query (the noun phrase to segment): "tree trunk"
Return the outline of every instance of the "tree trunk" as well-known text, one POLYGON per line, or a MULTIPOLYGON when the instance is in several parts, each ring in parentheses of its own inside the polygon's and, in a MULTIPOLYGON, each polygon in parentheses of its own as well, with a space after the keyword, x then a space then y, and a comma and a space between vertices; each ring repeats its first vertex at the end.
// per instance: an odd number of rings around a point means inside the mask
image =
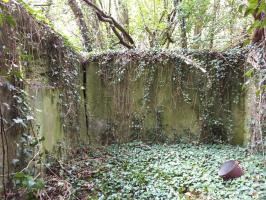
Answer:
POLYGON ((129 17, 127 3, 126 5, 125 1, 121 0, 118 0, 119 11, 120 10, 121 10, 120 13, 120 18, 121 22, 127 30, 129 33, 129 17))
MULTIPOLYGON (((129 32, 129 20, 128 9, 126 4, 124 0, 117 0, 116 8, 120 23, 124 26, 126 31, 127 31, 128 34, 129 32)), ((123 33, 123 37, 125 38, 126 37, 123 33)))
POLYGON ((229 23, 230 40, 230 46, 233 46, 234 38, 233 39, 234 31, 234 27, 236 20, 236 16, 237 12, 235 11, 235 7, 234 9, 236 3, 235 0, 230 0, 232 1, 228 1, 229 3, 230 8, 231 6, 231 17, 229 23))
MULTIPOLYGON (((92 19, 93 18, 91 23, 92 25, 93 33, 95 34, 93 34, 96 39, 96 43, 95 41, 97 47, 101 49, 103 49, 104 45, 103 44, 103 37, 104 37, 101 30, 99 20, 98 20, 96 15, 94 13, 93 15, 92 19)), ((96 0, 92 0, 93 3, 96 4, 96 0)))
POLYGON ((73 12, 75 17, 80 30, 82 35, 83 41, 85 48, 88 52, 92 51, 91 42, 92 42, 89 36, 89 32, 86 23, 85 23, 83 14, 76 0, 68 0, 68 3, 70 7, 73 12))
MULTIPOLYGON (((250 151, 253 153, 261 153, 265 154, 265 149, 264 142, 265 136, 266 110, 266 93, 264 87, 266 83, 263 71, 266 71, 266 39, 265 35, 266 31, 266 27, 260 27, 260 26, 255 29, 252 40, 254 47, 248 56, 247 62, 251 65, 254 71, 254 76, 252 81, 254 82, 254 87, 253 85, 255 91, 259 91, 259 94, 253 94, 253 99, 251 107, 251 114, 250 137, 250 151)), ((265 12, 258 13, 258 9, 253 13, 254 20, 261 21, 261 22, 265 20, 265 12)), ((258 7, 259 7, 261 0, 258 3, 258 7)))
POLYGON ((197 20, 197 24, 195 24, 194 32, 193 34, 196 41, 193 42, 193 48, 195 49, 199 49, 201 46, 201 38, 203 27, 199 20, 197 20))
MULTIPOLYGON (((181 47, 184 48, 188 48, 187 39, 186 23, 186 18, 182 12, 183 12, 182 9, 178 9, 179 14, 181 17, 180 23, 181 35, 181 47)), ((174 6, 176 10, 178 6, 182 1, 183 0, 181 0, 173 0, 174 6)))
MULTIPOLYGON (((265 45, 266 41, 265 42, 266 37, 265 36, 266 28, 257 27, 254 32, 252 40, 252 43, 256 45, 260 43, 264 43, 265 45)), ((263 21, 265 18, 265 14, 264 12, 260 13, 256 13, 259 11, 255 11, 253 14, 254 20, 261 21, 263 21)), ((260 4, 260 3, 258 3, 258 7, 260 4)), ((261 2, 261 0, 259 1, 261 2)))
POLYGON ((188 48, 187 39, 186 24, 186 20, 184 16, 182 16, 181 23, 181 47, 184 48, 188 48))
POLYGON ((218 11, 219 13, 220 5, 220 0, 215 0, 213 6, 213 14, 212 14, 213 16, 211 25, 210 29, 210 33, 209 34, 210 38, 209 49, 213 49, 214 43, 215 29, 217 17, 218 11))

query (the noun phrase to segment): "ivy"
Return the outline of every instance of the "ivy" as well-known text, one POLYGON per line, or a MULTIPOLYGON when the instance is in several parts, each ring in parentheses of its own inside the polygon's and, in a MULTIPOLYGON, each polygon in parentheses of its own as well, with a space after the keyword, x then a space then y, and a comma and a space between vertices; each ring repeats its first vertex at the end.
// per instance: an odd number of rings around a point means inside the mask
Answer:
POLYGON ((185 144, 180 144, 168 146, 162 145, 156 145, 148 146, 143 143, 136 142, 127 144, 110 146, 106 148, 107 154, 112 157, 100 165, 106 170, 93 175, 88 182, 94 185, 90 199, 98 198, 111 200, 112 199, 185 199, 189 198, 196 199, 263 199, 266 195, 264 185, 266 178, 263 172, 263 157, 258 155, 247 155, 246 149, 242 148, 223 145, 201 145, 197 146, 185 144), (218 175, 218 171, 221 164, 227 159, 237 159, 245 170, 245 174, 241 177, 232 181, 224 182, 218 175))
MULTIPOLYGON (((244 93, 242 86, 244 83, 244 68, 242 67, 245 61, 244 55, 247 53, 247 49, 236 48, 226 52, 214 52, 189 50, 160 50, 156 49, 148 50, 112 51, 91 55, 88 62, 95 62, 99 64, 98 72, 99 78, 103 80, 104 87, 110 86, 115 88, 119 85, 127 84, 132 81, 135 82, 141 79, 144 80, 144 92, 141 103, 144 112, 137 114, 145 116, 141 119, 144 120, 146 114, 153 112, 157 119, 156 126, 149 130, 142 130, 143 137, 139 137, 140 132, 138 132, 138 138, 145 138, 145 134, 152 141, 159 141, 163 142, 167 140, 165 132, 165 125, 162 123, 163 109, 159 108, 160 112, 154 107, 154 96, 156 87, 164 87, 165 83, 158 82, 158 74, 171 72, 172 96, 176 90, 185 103, 193 105, 191 93, 197 93, 198 95, 196 112, 199 116, 199 120, 201 124, 202 133, 201 137, 203 142, 229 142, 232 140, 233 126, 232 106, 238 104, 244 93), (187 86, 187 78, 189 74, 194 74, 193 79, 196 88, 193 90, 187 86), (154 134, 159 132, 159 135, 154 134)), ((132 123, 144 124, 132 116, 132 123)))

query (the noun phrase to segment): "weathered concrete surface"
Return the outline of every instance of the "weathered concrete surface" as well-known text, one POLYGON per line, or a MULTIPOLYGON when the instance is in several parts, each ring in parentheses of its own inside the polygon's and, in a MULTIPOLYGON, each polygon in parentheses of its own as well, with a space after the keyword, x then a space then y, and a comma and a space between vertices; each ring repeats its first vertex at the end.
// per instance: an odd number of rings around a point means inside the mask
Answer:
MULTIPOLYGON (((63 144, 62 148, 72 146, 76 146, 80 144, 79 123, 79 94, 80 82, 79 75, 81 57, 68 45, 67 40, 54 31, 46 24, 37 20, 20 4, 10 0, 9 3, 0 3, 5 8, 4 12, 12 17, 13 25, 4 19, 0 25, 0 103, 6 123, 4 127, 6 130, 8 152, 5 152, 6 159, 9 161, 11 167, 15 168, 27 165, 28 160, 23 152, 22 144, 26 138, 32 137, 37 139, 44 136, 43 148, 53 152, 58 143, 63 144), (15 165, 11 164, 13 159, 17 160, 15 165), (19 123, 15 123, 14 119, 18 119, 19 123), (25 111, 32 108, 32 112, 25 111), (26 118, 32 118, 33 115, 33 119, 29 120, 26 118), (7 110, 7 105, 11 106, 7 110), (7 86, 13 89, 10 90, 7 86), (32 123, 27 122, 32 121, 32 123)), ((0 141, 6 144, 5 139, 0 138, 0 141)), ((0 152, 1 156, 3 152, 1 148, 0 152)), ((5 173, 7 173, 6 167, 5 173)))
MULTIPOLYGON (((125 67, 125 71, 121 80, 115 83, 111 70, 113 65, 111 64, 109 72, 103 71, 100 63, 94 62, 90 62, 86 69, 86 83, 88 126, 88 130, 92 143, 96 143, 105 144, 115 142, 125 142, 134 139, 139 139, 149 141, 168 141, 173 142, 181 140, 190 141, 194 141, 200 139, 205 126, 203 117, 210 113, 213 115, 212 120, 214 127, 211 131, 223 131, 227 130, 226 125, 220 125, 221 121, 230 121, 230 143, 243 145, 246 141, 247 128, 246 121, 245 93, 241 88, 241 84, 235 83, 236 80, 243 83, 243 76, 234 74, 225 81, 232 79, 231 86, 227 84, 224 88, 217 83, 208 86, 208 78, 197 69, 191 68, 186 71, 186 66, 180 65, 181 71, 186 72, 182 76, 182 83, 173 81, 173 77, 175 73, 175 64, 162 64, 158 63, 154 64, 156 70, 151 74, 151 69, 145 69, 143 73, 136 79, 136 74, 137 64, 132 62, 125 67), (214 95, 213 89, 219 92, 225 92, 225 94, 218 95, 212 103, 211 107, 203 107, 206 101, 214 95), (238 101, 234 99, 233 95, 237 95, 238 101), (208 89, 208 87, 219 87, 219 89, 212 88, 208 89), (227 111, 230 111, 230 119, 227 119, 229 115, 227 111), (202 89, 207 89, 204 95, 202 89), (152 80, 149 79, 153 76, 152 80)), ((115 69, 115 60, 113 64, 115 69)))
MULTIPOLYGON (((43 148, 52 151, 59 144, 65 147, 74 147, 81 144, 102 145, 118 142, 125 142, 137 139, 149 142, 175 142, 181 140, 192 142, 201 138, 208 140, 209 132, 217 136, 220 132, 223 133, 230 129, 220 122, 230 123, 231 144, 244 144, 247 138, 246 115, 247 111, 245 94, 239 91, 240 87, 236 82, 243 83, 243 70, 238 73, 233 71, 223 80, 219 80, 210 84, 207 76, 198 69, 183 64, 177 65, 172 62, 161 64, 162 62, 157 61, 142 69, 137 63, 130 62, 116 71, 111 70, 115 63, 107 69, 103 69, 100 62, 91 63, 85 67, 85 73, 83 73, 80 56, 64 44, 64 39, 57 34, 46 25, 38 22, 22 8, 17 5, 17 10, 13 8, 11 14, 19 26, 11 27, 5 22, 3 26, 4 32, 0 32, 0 43, 6 47, 5 52, 1 52, 6 59, 0 59, 1 68, 0 77, 6 77, 11 68, 15 72, 14 76, 22 76, 23 81, 18 81, 21 86, 15 85, 21 88, 27 88, 28 95, 28 102, 33 110, 35 131, 45 138, 43 148), (212 105, 207 108, 205 104, 213 95, 212 90, 222 94, 215 97, 212 105), (212 116, 212 121, 207 124, 204 117, 212 116), (231 111, 230 120, 224 108, 231 111), (234 101, 234 95, 239 97, 238 101, 234 101), (206 138, 204 138, 203 132, 206 132, 206 138), (205 93, 202 89, 206 89, 205 93)), ((10 122, 16 117, 16 113, 11 114, 4 107, 3 103, 13 101, 12 92, 0 88, 1 105, 10 122)), ((15 129, 11 129, 7 139, 12 141, 11 146, 15 147, 22 133, 15 129)), ((204 64, 211 66, 208 72, 214 77, 212 73, 211 58, 204 64)), ((16 147, 9 160, 15 157, 16 147)), ((200 54, 197 59, 201 59, 200 54)))
POLYGON ((59 95, 59 91, 55 89, 43 88, 31 88, 29 92, 32 100, 31 105, 33 108, 36 128, 38 129, 39 135, 44 137, 43 148, 51 152, 57 144, 63 140, 64 136, 62 121, 60 117, 61 112, 60 107, 59 95))

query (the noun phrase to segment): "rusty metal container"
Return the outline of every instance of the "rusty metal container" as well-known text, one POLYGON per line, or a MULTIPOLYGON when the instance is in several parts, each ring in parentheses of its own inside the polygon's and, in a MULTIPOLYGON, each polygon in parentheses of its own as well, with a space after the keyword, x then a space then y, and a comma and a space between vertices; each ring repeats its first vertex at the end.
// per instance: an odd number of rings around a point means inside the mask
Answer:
POLYGON ((219 170, 218 175, 224 179, 222 180, 228 180, 232 179, 237 178, 243 175, 244 173, 243 169, 240 166, 238 161, 233 160, 229 160, 222 164, 222 165, 219 170))

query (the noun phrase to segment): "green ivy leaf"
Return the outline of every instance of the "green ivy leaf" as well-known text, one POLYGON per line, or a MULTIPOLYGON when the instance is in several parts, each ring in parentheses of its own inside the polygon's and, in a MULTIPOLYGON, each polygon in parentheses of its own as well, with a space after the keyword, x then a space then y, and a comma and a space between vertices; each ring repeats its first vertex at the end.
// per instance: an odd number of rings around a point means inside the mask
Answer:
POLYGON ((261 85, 261 89, 266 89, 266 85, 264 84, 265 85, 261 85))
POLYGON ((257 8, 258 4, 258 0, 248 0, 248 8, 255 10, 257 8))
POLYGON ((266 19, 264 19, 260 24, 260 28, 264 28, 266 25, 266 19))
POLYGON ((249 34, 253 33, 256 28, 261 26, 261 21, 259 20, 255 20, 253 24, 249 27, 247 31, 249 34))
POLYGON ((3 24, 3 16, 0 12, 0 26, 4 25, 3 24))
POLYGON ((260 14, 262 12, 266 11, 266 2, 264 1, 262 1, 260 5, 258 10, 258 14, 260 14))
POLYGON ((15 26, 16 24, 14 18, 10 15, 6 15, 5 18, 7 22, 10 26, 15 26))
POLYGON ((249 39, 244 40, 243 45, 246 46, 250 44, 251 42, 252 41, 248 38, 249 39))
POLYGON ((245 12, 244 15, 245 17, 251 14, 256 10, 248 7, 245 12))
POLYGON ((19 178, 23 178, 27 175, 25 173, 21 172, 17 172, 16 174, 15 172, 14 178, 21 179, 19 178))
POLYGON ((243 13, 244 9, 245 11, 246 6, 247 5, 243 4, 238 7, 238 11, 239 13, 243 13))
POLYGON ((257 90, 256 93, 256 97, 259 97, 260 93, 261 95, 261 90, 257 90))
POLYGON ((254 69, 249 69, 251 70, 248 70, 245 74, 246 77, 251 78, 253 75, 254 69))
POLYGON ((35 182, 33 178, 29 178, 27 183, 27 187, 32 188, 35 184, 35 182))

